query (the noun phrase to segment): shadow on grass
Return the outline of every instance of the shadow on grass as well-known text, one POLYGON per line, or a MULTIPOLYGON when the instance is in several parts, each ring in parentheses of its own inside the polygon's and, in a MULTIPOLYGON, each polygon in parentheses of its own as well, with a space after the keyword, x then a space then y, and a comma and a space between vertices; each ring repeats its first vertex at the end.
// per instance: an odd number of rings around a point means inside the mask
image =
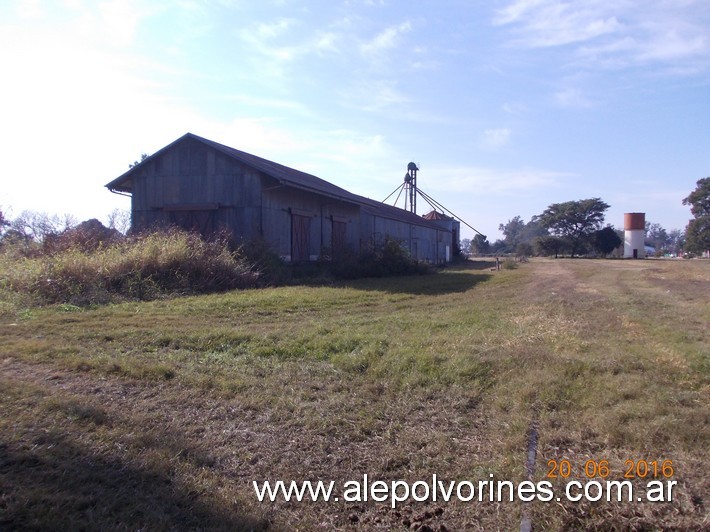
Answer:
POLYGON ((369 278, 352 281, 343 284, 346 286, 360 290, 379 291, 394 294, 433 295, 441 295, 464 292, 489 279, 493 276, 487 273, 474 274, 457 271, 444 271, 438 273, 427 275, 403 276, 399 277, 369 278))
POLYGON ((195 492, 188 492, 174 481, 168 470, 160 471, 140 470, 117 459, 87 452, 61 435, 51 432, 42 436, 42 444, 18 450, 0 441, 0 529, 5 530, 267 530, 269 525, 267 521, 239 513, 239 509, 214 508, 203 502, 195 492))

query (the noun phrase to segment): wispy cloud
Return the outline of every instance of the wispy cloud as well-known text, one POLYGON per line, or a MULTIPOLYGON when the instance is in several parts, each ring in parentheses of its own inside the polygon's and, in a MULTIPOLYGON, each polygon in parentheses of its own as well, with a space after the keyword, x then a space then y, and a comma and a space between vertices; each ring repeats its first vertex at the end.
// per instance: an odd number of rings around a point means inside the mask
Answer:
POLYGON ((556 105, 563 108, 576 108, 585 109, 595 107, 598 103, 585 95, 578 89, 574 88, 564 88, 554 93, 553 98, 556 105))
POLYGON ((112 0, 100 3, 99 6, 101 24, 108 37, 116 44, 121 45, 126 45, 133 42, 139 24, 142 18, 147 15, 146 11, 141 9, 132 1, 127 2, 122 0, 112 0))
POLYGON ((395 26, 390 26, 381 32, 372 39, 362 44, 359 48, 363 54, 370 56, 379 54, 398 45, 402 35, 412 30, 412 25, 408 20, 395 26))
POLYGON ((447 192, 469 192, 479 190, 485 190, 486 194, 505 195, 517 195, 526 191, 554 186, 563 179, 572 177, 572 174, 535 168, 525 168, 506 170, 491 168, 460 166, 439 166, 433 165, 427 168, 427 175, 437 176, 430 188, 447 192))
POLYGON ((485 149, 496 150, 508 144, 510 140, 512 132, 509 128, 495 128, 485 130, 480 137, 479 142, 479 146, 485 149))
POLYGON ((256 54, 278 64, 287 64, 310 54, 339 53, 338 43, 341 35, 332 31, 323 31, 310 34, 305 38, 295 31, 302 24, 294 19, 281 19, 274 22, 253 25, 240 31, 239 35, 242 41, 247 47, 246 53, 256 54))
POLYGON ((710 39, 707 33, 699 34, 693 31, 689 27, 687 33, 681 28, 658 28, 653 39, 646 42, 645 45, 636 50, 636 55, 640 60, 649 61, 659 60, 666 61, 701 55, 710 51, 710 39))
POLYGON ((45 14, 45 10, 40 4, 40 0, 22 0, 16 3, 15 8, 16 13, 23 19, 40 17, 45 14))
POLYGON ((524 113, 528 108, 523 104, 518 102, 507 102, 502 105, 501 109, 506 113, 512 115, 520 115, 524 113))
POLYGON ((295 22, 293 19, 281 19, 275 22, 258 24, 256 24, 256 33, 263 38, 273 38, 283 34, 285 32, 290 28, 294 26, 295 22))
POLYGON ((269 110, 286 111, 291 114, 298 115, 310 118, 314 117, 313 112, 304 104, 298 101, 292 99, 261 97, 241 93, 234 93, 224 97, 224 101, 229 101, 236 102, 250 108, 257 108, 269 110))
POLYGON ((497 12, 493 21, 495 25, 509 28, 513 45, 535 48, 573 45, 579 57, 604 67, 621 68, 641 63, 656 62, 672 62, 681 59, 696 59, 710 54, 710 38, 707 29, 710 24, 710 10, 706 2, 701 0, 688 0, 684 2, 657 2, 649 3, 638 0, 622 0, 618 2, 610 2, 603 0, 514 0, 497 12))
POLYGON ((381 111, 386 109, 401 108, 406 106, 412 102, 411 98, 399 89, 396 81, 383 79, 385 80, 365 80, 353 87, 348 88, 344 93, 343 101, 344 105, 361 109, 365 111, 381 111))
POLYGON ((299 47, 289 44, 284 45, 278 38, 284 35, 287 30, 295 25, 295 21, 283 19, 273 22, 256 24, 244 29, 239 32, 239 35, 248 49, 248 53, 257 54, 260 56, 265 56, 273 61, 284 62, 290 61, 299 54, 299 47))
POLYGON ((498 12, 494 22, 500 25, 514 25, 518 30, 521 44, 536 47, 555 46, 586 41, 602 35, 618 32, 624 27, 615 16, 608 13, 595 2, 562 2, 558 0, 517 0, 498 12))

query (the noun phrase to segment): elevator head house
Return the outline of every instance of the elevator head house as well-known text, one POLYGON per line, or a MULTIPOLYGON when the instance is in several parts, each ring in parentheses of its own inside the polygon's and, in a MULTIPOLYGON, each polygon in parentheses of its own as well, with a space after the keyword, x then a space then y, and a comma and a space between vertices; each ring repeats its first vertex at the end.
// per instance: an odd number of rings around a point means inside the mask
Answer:
POLYGON ((130 195, 132 230, 143 231, 166 226, 177 226, 206 236, 225 229, 239 241, 261 240, 287 262, 317 261, 325 254, 333 256, 346 248, 356 252, 382 244, 387 237, 399 242, 415 259, 435 264, 447 262, 458 247, 458 233, 440 222, 428 220, 411 212, 357 195, 317 177, 188 133, 158 151, 106 185, 113 192, 130 195))

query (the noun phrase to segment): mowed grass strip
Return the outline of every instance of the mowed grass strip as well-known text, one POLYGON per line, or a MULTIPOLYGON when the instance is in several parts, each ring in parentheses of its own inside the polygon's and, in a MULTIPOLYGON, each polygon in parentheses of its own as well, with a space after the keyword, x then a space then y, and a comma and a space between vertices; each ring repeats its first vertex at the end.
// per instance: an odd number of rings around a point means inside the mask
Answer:
MULTIPOLYGON (((566 458, 579 467, 588 459, 609 459, 616 475, 626 459, 672 459, 677 463, 678 499, 671 504, 534 504, 533 523, 547 529, 624 527, 633 522, 645 526, 693 526, 702 523, 708 488, 701 466, 708 457, 708 308, 698 291, 708 285, 708 264, 697 261, 540 261, 493 273, 483 265, 448 270, 433 276, 367 280, 327 286, 287 287, 82 309, 68 306, 30 309, 3 319, 0 347, 4 380, 13 392, 4 394, 3 444, 7 450, 60 464, 74 458, 53 454, 52 442, 36 442, 36 434, 50 429, 73 449, 137 471, 159 471, 181 486, 213 526, 273 527, 399 527, 418 519, 455 528, 516 528, 520 518, 520 503, 414 504, 395 510, 377 504, 256 504, 250 480, 358 479, 366 472, 371 478, 425 480, 433 473, 451 480, 523 480, 528 428, 533 417, 539 420, 540 444, 535 480, 545 479, 547 460, 566 458), (162 433, 180 433, 180 442, 161 446, 162 433), (140 443, 131 436, 143 432, 156 435, 140 443), (182 458, 208 454, 208 461, 182 458), (65 428, 56 419, 69 419, 65 428)), ((132 514, 110 502, 108 514, 92 510, 100 521, 136 528, 180 515, 132 514)), ((78 523, 85 517, 87 503, 71 499, 44 512, 48 520, 59 507, 78 523)), ((11 496, 2 519, 14 525, 30 518, 11 496)), ((52 489, 52 478, 43 476, 29 498, 42 501, 52 489)), ((15 459, 0 474, 6 481, 18 478, 24 462, 15 459)))

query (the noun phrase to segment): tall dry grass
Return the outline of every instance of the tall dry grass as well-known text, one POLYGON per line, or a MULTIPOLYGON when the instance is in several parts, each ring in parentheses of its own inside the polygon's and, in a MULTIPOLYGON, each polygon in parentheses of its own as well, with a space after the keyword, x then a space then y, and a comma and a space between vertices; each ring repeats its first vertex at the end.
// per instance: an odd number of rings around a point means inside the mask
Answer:
POLYGON ((252 287, 257 284, 259 276, 241 250, 232 251, 226 239, 222 238, 206 242, 197 235, 177 230, 150 233, 97 246, 92 251, 78 246, 70 246, 57 251, 28 253, 11 245, 4 245, 0 251, 0 287, 7 299, 20 294, 31 299, 34 304, 67 303, 77 305, 99 304, 126 298, 145 300, 152 299, 168 294, 197 294, 252 287))

